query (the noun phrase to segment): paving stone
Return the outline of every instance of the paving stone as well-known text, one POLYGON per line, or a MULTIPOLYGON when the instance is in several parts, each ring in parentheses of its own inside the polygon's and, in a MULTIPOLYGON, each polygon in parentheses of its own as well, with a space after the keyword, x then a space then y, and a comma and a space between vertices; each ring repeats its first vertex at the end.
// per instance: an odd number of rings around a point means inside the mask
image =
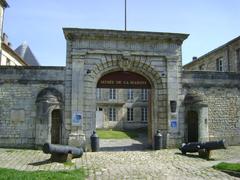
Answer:
POLYGON ((72 166, 67 166, 61 163, 51 163, 48 161, 51 155, 47 155, 37 150, 26 150, 4 149, 0 148, 0 167, 29 171, 44 170, 54 171, 63 170, 70 170, 82 167, 87 170, 89 175, 88 179, 101 179, 105 180, 120 179, 164 179, 164 180, 169 179, 212 179, 238 179, 213 169, 212 166, 222 161, 233 162, 239 162, 240 156, 239 154, 240 146, 232 146, 225 150, 219 150, 213 151, 213 159, 209 161, 199 158, 197 154, 193 154, 184 156, 180 154, 179 150, 175 149, 169 149, 157 151, 146 151, 102 152, 94 152, 96 153, 89 152, 85 153, 81 158, 74 159, 72 162, 76 164, 72 166))

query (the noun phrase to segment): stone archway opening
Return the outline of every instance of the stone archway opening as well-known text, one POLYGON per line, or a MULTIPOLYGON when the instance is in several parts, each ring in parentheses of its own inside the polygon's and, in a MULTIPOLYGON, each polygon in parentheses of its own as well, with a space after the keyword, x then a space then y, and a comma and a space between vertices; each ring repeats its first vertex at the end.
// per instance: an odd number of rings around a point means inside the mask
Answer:
POLYGON ((36 111, 37 116, 36 121, 36 136, 35 141, 36 147, 40 147, 46 142, 57 144, 61 144, 62 127, 62 104, 63 100, 62 99, 62 95, 59 91, 54 88, 46 88, 42 90, 41 90, 38 95, 36 101, 37 113, 36 111))
MULTIPOLYGON (((96 88, 96 128, 124 130, 138 132, 139 138, 137 138, 142 144, 141 148, 139 143, 134 147, 124 147, 121 149, 130 150, 143 149, 149 146, 148 144, 151 144, 152 140, 152 118, 151 97, 152 87, 148 79, 141 75, 137 73, 129 71, 113 71, 115 72, 106 73, 98 80, 96 88)), ((108 150, 111 148, 107 148, 108 150)))
POLYGON ((185 107, 185 141, 188 142, 198 142, 196 141, 204 142, 209 140, 208 123, 208 106, 200 95, 193 93, 188 93, 185 97, 184 101, 185 107))

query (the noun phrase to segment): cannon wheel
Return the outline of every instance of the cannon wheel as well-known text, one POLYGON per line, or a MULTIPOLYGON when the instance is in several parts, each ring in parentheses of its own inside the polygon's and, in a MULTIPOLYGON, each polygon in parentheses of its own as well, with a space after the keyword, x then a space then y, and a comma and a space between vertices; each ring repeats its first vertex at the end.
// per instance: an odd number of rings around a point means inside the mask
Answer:
POLYGON ((183 155, 186 155, 186 151, 181 151, 183 155))

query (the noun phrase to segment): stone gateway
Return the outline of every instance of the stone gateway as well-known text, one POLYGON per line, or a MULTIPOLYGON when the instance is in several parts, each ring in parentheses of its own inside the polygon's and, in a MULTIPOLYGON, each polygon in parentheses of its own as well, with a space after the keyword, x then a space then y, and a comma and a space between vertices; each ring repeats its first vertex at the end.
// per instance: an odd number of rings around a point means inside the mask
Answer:
POLYGON ((240 122, 239 115, 240 109, 239 82, 240 78, 239 74, 193 71, 182 71, 182 43, 189 36, 185 34, 149 32, 105 30, 69 28, 63 28, 64 33, 67 43, 66 67, 0 67, 0 147, 28 147, 32 148, 42 146, 45 142, 57 144, 64 144, 90 147, 90 136, 97 126, 106 127, 106 121, 99 122, 100 113, 99 109, 109 109, 108 127, 114 124, 123 127, 129 126, 124 120, 125 114, 130 117, 140 111, 145 117, 146 123, 139 123, 135 126, 146 126, 148 130, 148 141, 150 145, 154 145, 153 138, 158 129, 163 135, 163 148, 179 146, 182 142, 204 141, 225 139, 230 144, 240 144, 240 122), (123 102, 117 98, 126 92, 131 96, 132 92, 147 92, 148 102, 140 101, 139 110, 127 107, 123 108, 123 102), (110 96, 104 101, 97 98, 104 91, 110 90, 110 96))

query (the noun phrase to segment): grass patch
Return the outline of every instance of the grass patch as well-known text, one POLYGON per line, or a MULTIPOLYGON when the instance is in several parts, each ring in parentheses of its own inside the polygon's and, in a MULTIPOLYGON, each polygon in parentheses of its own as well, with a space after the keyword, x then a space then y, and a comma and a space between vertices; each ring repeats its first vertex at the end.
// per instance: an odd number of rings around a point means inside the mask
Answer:
POLYGON ((5 151, 9 153, 18 152, 16 150, 10 149, 5 151))
POLYGON ((125 131, 109 130, 105 130, 99 129, 98 128, 97 133, 100 139, 130 139, 138 137, 138 133, 133 131, 125 131))
POLYGON ((64 164, 63 162, 64 166, 70 166, 70 167, 75 165, 75 163, 71 162, 64 162, 64 164))
POLYGON ((222 162, 212 167, 215 169, 220 170, 224 170, 233 171, 240 172, 240 163, 228 163, 222 162))
POLYGON ((22 180, 47 180, 51 179, 58 180, 65 179, 76 180, 74 179, 80 180, 84 180, 87 176, 87 174, 84 169, 80 169, 69 171, 32 171, 34 172, 26 171, 21 171, 10 169, 0 168, 0 179, 3 180, 15 180, 13 179, 22 180))

